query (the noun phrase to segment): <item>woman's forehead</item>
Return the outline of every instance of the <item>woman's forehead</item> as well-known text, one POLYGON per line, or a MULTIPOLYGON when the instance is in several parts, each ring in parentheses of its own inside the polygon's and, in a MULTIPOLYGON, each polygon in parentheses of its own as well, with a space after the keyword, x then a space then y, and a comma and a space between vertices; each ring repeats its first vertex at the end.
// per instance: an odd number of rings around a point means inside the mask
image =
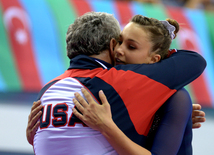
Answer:
POLYGON ((145 39, 147 40, 148 39, 148 35, 141 25, 131 22, 130 23, 126 25, 120 35, 121 38, 124 39, 136 40, 140 41, 141 39, 145 40, 145 39))

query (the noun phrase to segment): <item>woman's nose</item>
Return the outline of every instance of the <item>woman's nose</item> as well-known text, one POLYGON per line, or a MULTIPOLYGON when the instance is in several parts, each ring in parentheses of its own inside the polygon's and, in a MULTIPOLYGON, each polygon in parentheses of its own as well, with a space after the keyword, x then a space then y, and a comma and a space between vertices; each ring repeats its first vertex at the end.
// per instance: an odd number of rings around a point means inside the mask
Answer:
POLYGON ((116 49, 115 47, 115 53, 118 55, 124 55, 124 51, 122 45, 118 45, 116 49))

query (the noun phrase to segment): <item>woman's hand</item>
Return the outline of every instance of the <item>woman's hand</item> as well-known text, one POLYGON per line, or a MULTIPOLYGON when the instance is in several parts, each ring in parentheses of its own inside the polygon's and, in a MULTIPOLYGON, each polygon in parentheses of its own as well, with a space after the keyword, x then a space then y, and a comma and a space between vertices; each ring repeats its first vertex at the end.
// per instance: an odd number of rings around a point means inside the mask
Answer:
POLYGON ((75 105, 79 111, 78 112, 75 108, 71 109, 73 110, 73 114, 90 127, 101 132, 106 139, 116 151, 119 155, 151 155, 151 152, 130 140, 117 126, 113 121, 112 118, 110 106, 102 90, 100 91, 99 92, 99 96, 101 100, 102 104, 101 105, 96 102, 86 89, 82 89, 82 93, 83 93, 86 99, 86 101, 79 93, 75 93, 76 100, 75 97, 73 100, 75 105))
POLYGON ((102 90, 99 91, 99 96, 101 100, 102 104, 98 104, 87 90, 83 88, 82 90, 81 90, 84 95, 86 99, 86 101, 79 93, 75 93, 76 100, 74 97, 73 101, 76 107, 76 108, 71 109, 73 110, 73 114, 77 117, 87 125, 92 128, 101 132, 107 127, 109 123, 113 123, 110 106, 102 90), (79 111, 76 110, 78 109, 79 111))

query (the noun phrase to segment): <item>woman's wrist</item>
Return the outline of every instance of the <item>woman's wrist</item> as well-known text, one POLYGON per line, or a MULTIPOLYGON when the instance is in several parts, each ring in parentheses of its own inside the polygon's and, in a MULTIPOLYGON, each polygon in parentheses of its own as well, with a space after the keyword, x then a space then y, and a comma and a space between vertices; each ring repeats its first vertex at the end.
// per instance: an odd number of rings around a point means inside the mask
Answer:
POLYGON ((113 131, 111 130, 116 130, 114 129, 119 128, 117 126, 112 119, 107 119, 104 123, 99 125, 99 131, 105 136, 111 136, 109 134, 113 131))

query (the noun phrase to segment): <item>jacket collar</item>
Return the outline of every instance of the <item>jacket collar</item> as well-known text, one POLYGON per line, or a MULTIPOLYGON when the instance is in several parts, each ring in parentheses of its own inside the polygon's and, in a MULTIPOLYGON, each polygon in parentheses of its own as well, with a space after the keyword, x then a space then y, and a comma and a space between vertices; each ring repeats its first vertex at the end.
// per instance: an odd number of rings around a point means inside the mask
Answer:
POLYGON ((107 69, 113 67, 112 65, 102 60, 94 58, 84 55, 79 55, 71 59, 70 60, 70 67, 67 69, 92 69, 96 68, 101 67, 105 69, 107 69))

